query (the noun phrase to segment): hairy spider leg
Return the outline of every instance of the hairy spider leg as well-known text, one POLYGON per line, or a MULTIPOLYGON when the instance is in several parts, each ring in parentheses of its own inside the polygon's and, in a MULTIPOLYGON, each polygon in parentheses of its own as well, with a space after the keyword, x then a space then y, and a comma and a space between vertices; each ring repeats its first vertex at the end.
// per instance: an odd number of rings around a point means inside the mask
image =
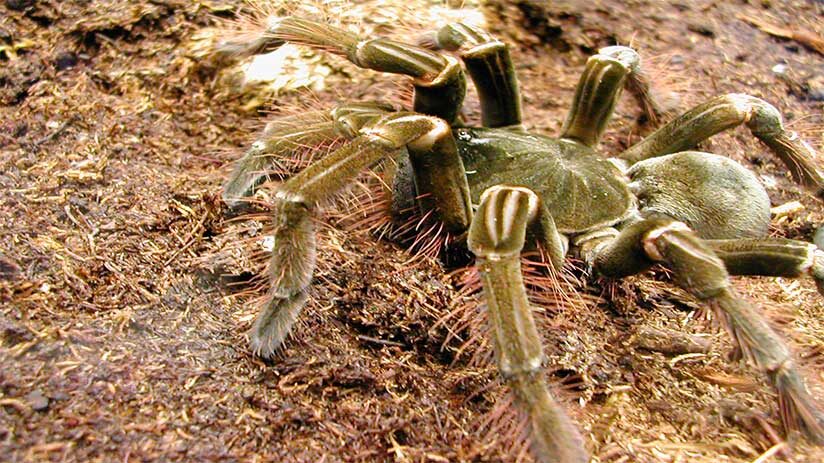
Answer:
POLYGON ((801 241, 779 238, 757 238, 755 239, 706 240, 704 242, 723 262, 728 272, 732 275, 748 275, 786 277, 798 277, 809 275, 814 278, 818 291, 824 296, 824 252, 814 244, 801 241))
MULTIPOLYGON (((522 274, 520 254, 525 242, 528 226, 542 214, 548 214, 542 209, 538 196, 528 188, 500 185, 488 189, 483 193, 480 206, 471 224, 468 237, 468 246, 476 256, 476 264, 482 279, 488 315, 499 371, 513 392, 518 406, 528 417, 533 457, 539 462, 583 463, 589 461, 581 435, 558 403, 554 400, 542 375, 545 360, 541 341, 527 296, 522 274)), ((551 241, 561 242, 559 236, 551 241)))
POLYGON ((719 316, 736 345, 748 360, 764 372, 777 392, 782 422, 787 430, 800 429, 815 442, 824 444, 824 414, 804 384, 804 379, 794 363, 790 349, 771 328, 751 303, 742 298, 732 289, 723 260, 714 253, 712 247, 699 238, 683 223, 662 216, 642 220, 623 229, 617 237, 604 240, 590 247, 585 257, 597 272, 608 277, 619 278, 638 273, 656 263, 662 263, 672 270, 677 284, 700 300, 707 302, 719 316))
POLYGON ((413 45, 385 38, 364 39, 352 33, 329 25, 294 17, 268 17, 260 37, 247 39, 248 47, 231 40, 217 45, 218 54, 253 54, 265 50, 272 50, 287 42, 304 45, 343 56, 357 66, 378 71, 412 76, 415 90, 413 111, 442 118, 451 124, 456 122, 465 96, 466 82, 464 71, 456 59, 413 45))
POLYGON ((248 197, 253 195, 258 186, 274 177, 278 180, 282 180, 291 174, 293 166, 285 166, 281 163, 293 160, 291 155, 304 149, 311 149, 338 137, 353 138, 364 124, 394 109, 390 106, 378 103, 359 103, 340 106, 330 111, 319 110, 297 115, 278 118, 268 123, 252 145, 241 158, 234 163, 234 168, 223 188, 223 200, 231 207, 237 207, 248 197))
MULTIPOLYGON (((350 142, 334 152, 314 163, 279 186, 276 192, 273 207, 273 231, 274 243, 270 265, 270 290, 266 301, 253 325, 250 335, 250 343, 255 354, 269 358, 284 341, 307 299, 307 292, 315 267, 315 240, 311 214, 323 203, 332 199, 365 169, 384 159, 402 151, 406 147, 417 153, 433 152, 443 157, 458 157, 450 128, 444 121, 434 117, 406 112, 398 112, 385 115, 363 126, 350 142)), ((462 190, 467 194, 462 200, 468 212, 468 190, 462 190)), ((461 192, 460 186, 451 190, 461 192)))
POLYGON ((515 72, 508 45, 496 39, 484 30, 462 23, 453 23, 420 37, 420 43, 426 48, 458 52, 478 92, 481 106, 482 125, 486 127, 513 127, 522 128, 521 97, 515 72))
POLYGON ((791 173, 795 181, 814 194, 820 199, 824 199, 824 179, 816 166, 816 152, 795 133, 784 128, 781 115, 777 109, 763 100, 744 94, 727 94, 712 99, 688 111, 619 155, 621 159, 634 163, 650 158, 678 152, 693 147, 698 143, 724 130, 745 124, 755 136, 767 145, 775 155, 779 157, 791 173))

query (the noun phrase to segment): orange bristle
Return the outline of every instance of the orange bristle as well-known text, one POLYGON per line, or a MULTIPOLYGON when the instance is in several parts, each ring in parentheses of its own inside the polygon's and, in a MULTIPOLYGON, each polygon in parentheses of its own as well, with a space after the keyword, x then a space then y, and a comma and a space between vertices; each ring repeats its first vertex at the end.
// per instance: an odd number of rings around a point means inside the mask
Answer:
POLYGON ((506 449, 515 462, 531 461, 529 454, 529 423, 528 416, 519 410, 514 404, 515 400, 512 393, 507 390, 497 401, 491 411, 484 415, 482 420, 473 426, 481 437, 481 441, 488 445, 506 449))

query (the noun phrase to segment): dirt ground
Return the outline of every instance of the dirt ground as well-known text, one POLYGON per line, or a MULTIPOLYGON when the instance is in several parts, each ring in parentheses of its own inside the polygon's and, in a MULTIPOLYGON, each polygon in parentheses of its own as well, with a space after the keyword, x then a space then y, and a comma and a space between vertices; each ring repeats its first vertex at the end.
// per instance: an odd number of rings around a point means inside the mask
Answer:
MULTIPOLYGON (((402 101, 403 78, 360 72, 338 58, 306 53, 305 61, 319 68, 311 90, 284 88, 277 94, 236 90, 231 74, 199 60, 192 40, 219 17, 231 18, 242 2, 163 0, 4 0, 0 5, 0 461, 72 461, 512 461, 527 459, 512 442, 518 424, 487 418, 500 412, 505 395, 492 364, 477 365, 456 354, 462 342, 449 334, 458 328, 441 321, 460 300, 457 283, 434 259, 407 264, 410 256, 398 246, 363 233, 349 233, 328 219, 319 234, 322 244, 312 300, 294 337, 277 361, 265 362, 249 354, 244 336, 256 312, 247 291, 243 248, 226 247, 233 227, 250 226, 227 215, 218 197, 227 166, 252 140, 256 121, 266 113, 285 114, 299 106, 330 106, 345 98, 402 101), (220 266, 230 249, 236 266, 220 266)), ((789 125, 820 151, 824 145, 824 20, 824 5, 818 1, 618 1, 560 2, 514 1, 467 2, 462 11, 436 0, 370 1, 325 5, 345 28, 407 38, 450 17, 471 17, 511 43, 521 81, 527 126, 544 133, 557 135, 587 56, 605 44, 631 44, 642 53, 661 95, 677 94, 671 105, 681 110, 722 92, 747 92, 777 105, 789 125)), ((819 462, 824 452, 794 436, 783 446, 775 396, 751 367, 728 362, 728 338, 695 317, 696 302, 668 286, 664 272, 654 271, 617 285, 594 283, 580 289, 587 304, 547 316, 548 378, 557 386, 597 462, 819 462), (711 340, 710 353, 672 355, 638 341, 652 329, 711 340)), ((737 278, 736 288, 761 305, 795 350, 819 398, 824 396, 824 303, 810 280, 737 278)), ((746 129, 736 129, 700 146, 744 163, 763 179, 775 207, 773 235, 808 241, 824 216, 824 206, 795 186, 783 166, 746 129)), ((617 153, 648 131, 632 98, 624 97, 602 145, 604 153, 617 153)), ((477 103, 470 99, 465 114, 477 118, 477 103)))

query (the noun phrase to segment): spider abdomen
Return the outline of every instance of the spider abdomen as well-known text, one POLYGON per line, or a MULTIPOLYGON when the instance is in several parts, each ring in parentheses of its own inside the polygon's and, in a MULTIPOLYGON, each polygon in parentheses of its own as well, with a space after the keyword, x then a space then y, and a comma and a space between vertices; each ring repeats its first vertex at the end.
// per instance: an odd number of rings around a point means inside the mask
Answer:
POLYGON ((687 224, 703 239, 759 238, 767 235, 770 218, 770 200, 764 188, 753 173, 731 159, 703 152, 687 151, 653 158, 634 164, 628 172, 632 180, 629 187, 637 197, 642 214, 656 213, 664 214, 687 224))

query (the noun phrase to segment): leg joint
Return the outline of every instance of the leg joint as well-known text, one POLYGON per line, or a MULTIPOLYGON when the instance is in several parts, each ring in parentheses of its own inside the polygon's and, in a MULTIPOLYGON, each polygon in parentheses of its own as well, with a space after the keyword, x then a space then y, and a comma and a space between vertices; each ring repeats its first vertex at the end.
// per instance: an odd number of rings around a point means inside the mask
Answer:
POLYGON ((761 136, 777 134, 783 131, 783 123, 781 114, 774 106, 761 99, 749 95, 733 93, 724 96, 723 98, 734 106, 742 119, 755 136, 761 136))
POLYGON ((392 149, 399 149, 409 144, 416 148, 424 149, 432 145, 450 131, 449 125, 440 118, 413 113, 394 113, 365 126, 360 131, 361 135, 366 136, 368 140, 392 149))
POLYGON ((542 371, 546 362, 546 356, 541 352, 540 354, 523 360, 521 364, 515 364, 509 361, 505 361, 503 358, 499 360, 498 365, 500 374, 503 379, 508 382, 522 378, 535 375, 542 371))
POLYGON ((673 221, 645 232, 642 239, 642 247, 650 259, 664 263, 673 270, 677 284, 698 298, 703 300, 715 297, 729 288, 728 274, 722 260, 684 224, 680 222, 673 221))
POLYGON ((469 232, 468 243, 470 250, 475 254, 492 260, 510 257, 519 254, 524 245, 527 225, 535 219, 538 213, 540 204, 538 196, 528 188, 504 185, 488 188, 481 196, 481 204, 474 218, 469 232))
POLYGON ((309 205, 304 196, 297 192, 291 191, 287 187, 282 187, 275 192, 274 197, 278 206, 282 207, 299 208, 309 209, 309 205))
POLYGON ((614 61, 619 63, 630 72, 637 72, 640 66, 640 57, 634 49, 623 46, 608 46, 600 49, 597 54, 589 59, 597 59, 614 61))
POLYGON ((421 77, 415 78, 414 83, 415 87, 421 87, 432 88, 453 85, 455 80, 463 77, 463 69, 458 60, 450 56, 442 56, 446 63, 436 76, 432 77, 421 77))
POLYGON ((497 43, 497 40, 485 31, 463 23, 455 23, 447 25, 436 31, 431 32, 419 38, 419 43, 426 48, 438 50, 459 51, 470 49, 489 43, 497 43))
POLYGON ((662 253, 658 240, 665 235, 674 232, 691 232, 690 228, 682 222, 673 221, 651 229, 645 233, 642 239, 643 248, 646 253, 652 260, 659 261, 663 261, 667 259, 662 253))
POLYGON ((507 45, 503 42, 495 40, 490 42, 483 43, 476 45, 466 51, 461 55, 466 59, 470 59, 476 57, 480 57, 497 53, 502 50, 507 48, 507 45))
POLYGON ((349 139, 355 138, 364 126, 384 114, 396 111, 392 106, 385 104, 374 102, 375 103, 352 104, 348 104, 334 108, 329 114, 335 124, 336 130, 343 136, 349 139))

